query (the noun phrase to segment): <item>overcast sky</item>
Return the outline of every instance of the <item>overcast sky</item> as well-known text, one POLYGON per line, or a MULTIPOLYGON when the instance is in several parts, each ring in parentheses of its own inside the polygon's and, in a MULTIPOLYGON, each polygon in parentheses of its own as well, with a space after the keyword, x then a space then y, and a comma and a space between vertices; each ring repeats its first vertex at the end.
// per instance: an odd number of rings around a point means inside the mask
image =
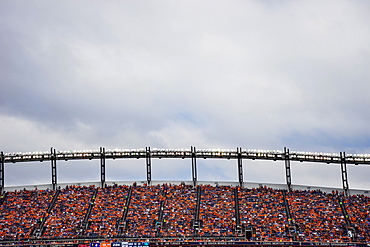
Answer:
MULTIPOLYGON (((107 148, 191 148, 233 148, 282 150, 285 146, 294 151, 327 152, 370 153, 370 1, 102 1, 27 1, 5 0, 0 2, 0 127, 1 150, 7 152, 48 151, 52 146, 58 150, 75 150, 107 148)), ((341 187, 340 167, 305 163, 292 163, 292 183, 341 187)), ((50 163, 6 165, 5 185, 50 183, 50 163)), ((244 161, 245 181, 285 183, 284 164, 276 163, 244 161)), ((59 181, 99 181, 99 162, 62 162, 58 165, 59 181)), ((133 161, 107 161, 107 180, 124 180, 145 179, 145 160, 133 161)), ((199 161, 200 179, 237 181, 236 161, 199 161)), ((153 179, 191 180, 190 161, 157 161, 153 162, 153 179)), ((348 167, 350 188, 370 188, 370 166, 348 167)))

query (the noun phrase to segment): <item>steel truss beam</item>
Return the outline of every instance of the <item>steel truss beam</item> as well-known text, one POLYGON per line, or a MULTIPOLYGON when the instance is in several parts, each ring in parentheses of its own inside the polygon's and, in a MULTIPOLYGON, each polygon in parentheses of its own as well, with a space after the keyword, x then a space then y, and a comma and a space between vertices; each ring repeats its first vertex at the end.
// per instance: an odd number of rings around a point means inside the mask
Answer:
POLYGON ((291 172, 290 163, 289 148, 288 150, 285 146, 284 149, 284 156, 286 175, 286 179, 288 190, 291 191, 291 172))
POLYGON ((237 152, 238 166, 238 170, 239 186, 242 187, 243 185, 243 169, 242 160, 241 149, 242 151, 241 147, 239 148, 237 148, 237 152))
POLYGON ((101 188, 104 188, 105 186, 106 176, 105 165, 106 167, 105 160, 105 148, 101 147, 100 148, 100 158, 101 174, 101 188))
POLYGON ((197 184, 197 172, 196 155, 196 148, 192 146, 191 147, 191 152, 192 168, 192 176, 193 186, 195 187, 197 184))
POLYGON ((52 186, 53 190, 56 190, 57 188, 57 173, 56 156, 56 150, 52 148, 51 148, 50 152, 51 162, 51 168, 52 182, 52 186))
POLYGON ((349 187, 347 174, 346 157, 345 152, 340 152, 341 164, 341 165, 342 183, 344 192, 347 197, 349 193, 349 187))
POLYGON ((1 151, 0 162, 0 195, 2 195, 4 190, 5 182, 4 174, 5 166, 4 159, 4 155, 3 151, 1 151))
POLYGON ((57 151, 52 147, 49 152, 6 153, 1 152, 0 159, 0 192, 4 191, 5 169, 5 163, 41 162, 51 160, 51 179, 53 189, 57 190, 57 160, 84 160, 100 159, 101 165, 101 186, 105 186, 106 180, 105 163, 107 159, 119 159, 146 158, 147 181, 149 185, 152 181, 151 164, 151 158, 179 158, 183 159, 187 158, 191 158, 192 162, 192 175, 193 185, 197 186, 197 158, 226 159, 237 159, 238 165, 238 177, 239 185, 243 186, 243 159, 257 160, 285 161, 285 166, 287 187, 291 190, 292 184, 290 162, 292 161, 321 163, 325 164, 341 164, 341 170, 342 182, 344 193, 349 194, 349 188, 347 170, 347 164, 364 165, 370 165, 370 154, 346 154, 344 151, 339 154, 331 153, 319 153, 294 151, 284 148, 284 151, 273 150, 241 149, 243 148, 231 149, 201 149, 197 150, 194 146, 189 149, 158 149, 154 148, 153 150, 149 147, 138 149, 121 149, 107 150, 101 147, 100 150, 87 150, 57 151))
POLYGON ((146 164, 147 178, 147 182, 149 186, 151 183, 151 156, 150 147, 146 147, 146 164))
MULTIPOLYGON (((289 157, 290 161, 309 162, 332 164, 341 164, 341 159, 339 154, 331 153, 319 153, 295 151, 289 151, 289 157)), ((44 161, 52 160, 50 152, 29 152, 27 153, 8 153, 4 154, 4 163, 14 163, 44 161)), ((242 159, 284 161, 285 159, 285 151, 271 150, 242 149, 241 151, 242 159)), ((101 155, 99 150, 76 150, 72 151, 59 151, 56 155, 56 160, 67 160, 100 159, 101 155)), ((146 149, 115 149, 113 150, 106 150, 105 155, 106 159, 146 158, 147 154, 146 149)), ((223 149, 199 149, 195 151, 197 158, 237 159, 237 150, 223 149)), ((150 151, 151 158, 192 158, 192 151, 188 149, 154 149, 150 151)), ((370 154, 346 154, 345 159, 347 164, 366 165, 370 165, 370 154)))

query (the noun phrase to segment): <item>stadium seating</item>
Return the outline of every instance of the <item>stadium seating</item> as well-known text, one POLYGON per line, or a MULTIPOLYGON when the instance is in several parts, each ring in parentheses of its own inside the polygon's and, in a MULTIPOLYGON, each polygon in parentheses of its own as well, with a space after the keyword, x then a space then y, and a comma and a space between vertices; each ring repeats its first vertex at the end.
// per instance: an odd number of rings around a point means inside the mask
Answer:
POLYGON ((298 236, 300 240, 309 241, 336 241, 334 242, 343 241, 349 241, 348 234, 344 231, 346 223, 339 205, 338 197, 332 193, 327 194, 320 191, 293 191, 288 193, 287 198, 289 204, 292 212, 294 221, 298 226, 298 236))
POLYGON ((69 186, 60 190, 59 195, 50 190, 25 190, 9 192, 0 205, 0 241, 9 240, 88 238, 182 238, 214 239, 246 236, 236 232, 237 223, 248 229, 253 229, 253 234, 247 236, 247 240, 266 241, 289 241, 293 240, 317 242, 329 242, 370 241, 370 198, 363 195, 345 196, 336 192, 326 193, 319 191, 293 191, 284 193, 280 190, 264 187, 254 188, 202 185, 195 187, 183 184, 178 185, 166 184, 149 186, 145 184, 141 186, 114 185, 102 188, 79 186, 69 186), (43 228, 40 235, 34 235, 36 228, 43 228), (293 233, 286 230, 292 225, 296 226, 293 233), (197 229, 194 225, 197 219, 201 222, 197 229), (292 217, 288 218, 287 209, 292 217), (55 194, 55 204, 52 203, 55 194))
POLYGON ((62 190, 59 196, 55 205, 46 219, 45 224, 46 230, 42 236, 45 238, 66 238, 77 237, 80 233, 81 229, 80 227, 86 213, 95 188, 94 186, 87 187, 77 186, 70 186, 67 188, 62 190))
POLYGON ((267 241, 278 240, 291 240, 286 234, 287 216, 286 218, 283 196, 280 190, 275 190, 264 187, 252 189, 240 188, 239 195, 239 201, 242 222, 245 226, 249 226, 255 228, 255 240, 267 241))
POLYGON ((165 185, 166 193, 165 204, 163 216, 164 220, 164 227, 161 228, 160 233, 161 236, 176 237, 188 237, 192 236, 193 232, 192 221, 193 221, 196 201, 196 190, 192 186, 180 185, 175 185, 169 186, 165 185))
POLYGON ((100 187, 89 219, 89 223, 84 233, 84 234, 90 237, 103 236, 108 236, 108 237, 117 235, 119 233, 119 229, 117 226, 124 213, 126 201, 128 196, 129 186, 112 186, 101 189, 100 187))
POLYGON ((30 190, 15 191, 10 193, 0 207, 0 239, 26 239, 31 238, 34 227, 41 222, 53 195, 52 191, 46 190, 30 190))
POLYGON ((159 185, 154 186, 134 187, 133 191, 130 205, 130 209, 127 216, 128 226, 124 234, 125 236, 136 237, 155 237, 155 230, 156 230, 154 225, 158 215, 160 206, 160 201, 164 199, 162 192, 162 187, 159 185))
POLYGON ((232 190, 230 186, 219 186, 215 187, 208 185, 201 185, 201 192, 202 190, 201 196, 200 219, 203 223, 199 233, 200 236, 234 236, 235 222, 235 205, 232 190))
POLYGON ((356 232, 360 241, 370 241, 370 198, 366 196, 362 195, 354 195, 349 197, 344 197, 344 203, 347 209, 347 212, 349 216, 349 220, 351 224, 353 224, 356 232))

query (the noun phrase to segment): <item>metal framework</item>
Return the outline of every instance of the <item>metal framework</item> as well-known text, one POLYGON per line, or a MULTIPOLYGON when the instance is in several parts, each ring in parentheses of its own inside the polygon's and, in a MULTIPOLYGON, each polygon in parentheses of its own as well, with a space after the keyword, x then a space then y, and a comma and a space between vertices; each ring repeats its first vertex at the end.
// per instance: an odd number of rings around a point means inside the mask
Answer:
POLYGON ((325 163, 328 164, 340 164, 342 177, 343 189, 347 195, 349 188, 347 174, 347 164, 355 164, 370 165, 370 154, 347 154, 340 152, 339 154, 333 153, 319 153, 294 151, 284 148, 284 151, 272 150, 243 149, 239 147, 236 149, 197 149, 193 146, 189 149, 160 149, 147 147, 144 149, 119 149, 107 150, 102 147, 98 150, 89 150, 57 151, 52 147, 49 152, 8 153, 1 152, 0 161, 0 193, 4 188, 4 175, 5 163, 41 162, 51 160, 51 165, 52 185, 54 190, 57 189, 57 160, 81 160, 86 159, 90 160, 95 159, 100 159, 101 169, 101 186, 105 186, 106 176, 105 167, 106 169, 106 159, 135 159, 146 158, 146 165, 147 181, 149 185, 152 179, 151 166, 151 158, 179 158, 183 159, 188 158, 192 160, 192 178, 194 187, 197 183, 197 158, 232 159, 236 159, 238 167, 238 177, 240 186, 243 186, 243 159, 256 160, 263 160, 284 161, 285 165, 287 185, 291 190, 291 174, 290 161, 325 163))
POLYGON ((151 183, 151 156, 150 147, 146 147, 146 162, 147 178, 147 182, 149 186, 151 183))
POLYGON ((196 156, 196 148, 191 146, 191 152, 192 168, 192 176, 193 186, 196 186, 197 184, 197 173, 196 156))
POLYGON ((342 179, 343 189, 345 193, 346 196, 348 196, 349 192, 349 188, 347 174, 346 157, 345 152, 340 152, 341 162, 341 169, 342 179))
POLYGON ((284 149, 284 156, 286 172, 286 179, 288 190, 291 191, 291 172, 290 165, 289 148, 288 150, 285 146, 284 149))
POLYGON ((106 177, 105 168, 105 148, 101 147, 100 148, 100 157, 101 173, 101 187, 104 188, 105 184, 106 177))
POLYGON ((237 148, 238 166, 238 172, 239 186, 243 187, 243 170, 242 161, 241 148, 237 148))
POLYGON ((57 174, 56 159, 57 161, 56 150, 52 148, 51 149, 50 153, 51 167, 52 183, 53 190, 56 190, 57 188, 57 174))
POLYGON ((2 195, 4 188, 5 183, 4 174, 4 166, 5 168, 4 159, 4 155, 3 151, 1 151, 0 158, 0 187, 1 185, 0 190, 0 195, 2 195))
MULTIPOLYGON (((191 149, 166 149, 147 148, 145 149, 114 149, 105 151, 105 155, 106 159, 146 158, 147 150, 149 149, 150 156, 153 158, 192 158, 192 153, 191 149)), ((294 151, 289 152, 290 161, 311 162, 333 164, 341 164, 341 159, 340 154, 334 153, 321 153, 294 151)), ((4 153, 4 163, 11 163, 30 162, 50 160, 52 155, 50 152, 28 152, 24 153, 4 153)), ((264 160, 284 161, 285 159, 284 151, 274 150, 240 149, 242 159, 249 159, 253 160, 257 159, 264 160)), ((236 149, 195 149, 193 146, 193 151, 196 155, 197 158, 237 159, 238 153, 236 149)), ((72 160, 95 159, 100 159, 100 150, 75 150, 71 151, 58 151, 56 154, 56 160, 72 160)), ((355 164, 370 165, 370 154, 348 154, 344 157, 347 164, 355 164)))

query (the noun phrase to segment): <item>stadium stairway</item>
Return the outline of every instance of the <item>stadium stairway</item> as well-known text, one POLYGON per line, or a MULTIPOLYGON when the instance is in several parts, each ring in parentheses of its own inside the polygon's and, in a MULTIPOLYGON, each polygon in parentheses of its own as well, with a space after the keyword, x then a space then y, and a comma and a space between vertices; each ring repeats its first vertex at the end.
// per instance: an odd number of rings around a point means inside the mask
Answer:
POLYGON ((240 215, 239 202, 238 187, 236 187, 233 189, 234 193, 235 209, 235 218, 236 222, 235 233, 237 236, 242 236, 244 234, 245 228, 241 223, 240 220, 240 215))
POLYGON ((161 230, 164 226, 163 217, 164 201, 161 201, 160 203, 160 207, 158 213, 158 218, 154 223, 156 230, 156 237, 159 237, 160 236, 160 232, 161 230))
POLYGON ((291 237, 293 241, 296 241, 297 239, 298 226, 295 223, 292 215, 290 209, 288 202, 286 198, 286 190, 282 190, 284 202, 286 213, 288 225, 287 228, 287 235, 291 237))
POLYGON ((357 235, 357 231, 355 226, 351 222, 349 218, 349 216, 346 207, 341 198, 341 197, 338 196, 338 201, 343 215, 346 223, 346 231, 348 235, 351 239, 352 241, 356 241, 358 240, 357 235))
POLYGON ((161 230, 165 227, 164 222, 165 224, 163 217, 164 208, 165 204, 166 193, 165 188, 163 188, 161 194, 162 192, 162 198, 165 200, 160 201, 160 206, 158 212, 158 219, 154 222, 156 230, 156 237, 159 237, 161 233, 161 230))
POLYGON ((7 196, 7 192, 5 191, 4 191, 1 196, 0 199, 0 207, 4 201, 5 201, 7 196))
POLYGON ((54 194, 53 198, 47 210, 44 214, 42 218, 38 221, 37 225, 36 225, 32 235, 35 237, 41 237, 44 232, 45 232, 46 228, 44 225, 52 209, 53 208, 60 193, 60 190, 56 190, 54 194))
POLYGON ((124 209, 124 211, 121 218, 117 223, 116 228, 119 229, 119 235, 122 235, 124 230, 127 230, 128 226, 127 217, 131 200, 132 192, 132 186, 130 186, 124 209))
POLYGON ((89 225, 89 221, 88 220, 91 214, 92 208, 94 207, 94 203, 96 199, 99 188, 96 188, 91 198, 90 202, 89 207, 85 215, 84 219, 81 224, 80 226, 80 230, 79 235, 82 236, 85 234, 85 230, 87 229, 89 225))
POLYGON ((201 197, 201 188, 199 185, 197 188, 197 193, 196 206, 195 210, 194 219, 192 223, 194 230, 194 236, 198 236, 200 228, 202 227, 202 222, 203 221, 199 220, 200 209, 201 197))

